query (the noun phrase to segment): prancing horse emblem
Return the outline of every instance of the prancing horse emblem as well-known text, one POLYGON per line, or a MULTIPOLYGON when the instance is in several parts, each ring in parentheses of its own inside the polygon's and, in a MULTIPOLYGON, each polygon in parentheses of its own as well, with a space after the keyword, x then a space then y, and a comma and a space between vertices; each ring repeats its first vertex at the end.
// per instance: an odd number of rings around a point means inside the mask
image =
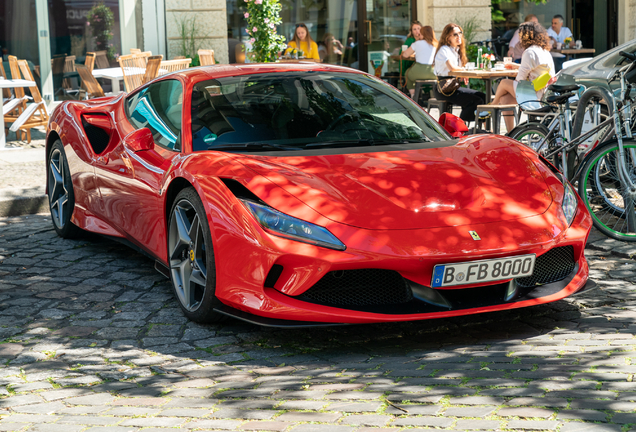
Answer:
POLYGON ((476 231, 469 231, 470 234, 474 241, 475 240, 482 240, 476 231))

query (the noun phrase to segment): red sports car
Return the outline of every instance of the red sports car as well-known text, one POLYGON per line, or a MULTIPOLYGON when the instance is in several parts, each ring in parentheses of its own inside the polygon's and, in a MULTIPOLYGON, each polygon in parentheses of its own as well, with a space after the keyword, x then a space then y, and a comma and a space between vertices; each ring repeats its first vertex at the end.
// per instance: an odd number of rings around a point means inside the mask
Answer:
POLYGON ((418 320, 518 308, 556 301, 584 289, 589 275, 583 249, 591 227, 591 217, 572 188, 548 162, 518 142, 502 136, 477 135, 456 139, 414 102, 373 76, 347 68, 309 63, 264 65, 222 65, 189 69, 160 77, 130 93, 108 98, 63 102, 53 113, 47 135, 48 194, 55 230, 65 239, 84 230, 123 240, 156 260, 156 268, 170 278, 184 315, 197 322, 211 322, 230 316, 265 325, 290 326, 418 320))

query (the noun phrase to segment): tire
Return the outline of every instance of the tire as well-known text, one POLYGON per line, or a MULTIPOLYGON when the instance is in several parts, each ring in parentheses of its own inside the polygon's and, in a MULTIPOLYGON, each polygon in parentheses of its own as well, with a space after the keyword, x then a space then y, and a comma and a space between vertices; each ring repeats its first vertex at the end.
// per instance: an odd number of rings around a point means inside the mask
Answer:
MULTIPOLYGON (((589 157, 585 166, 579 177, 579 193, 590 213, 595 227, 604 234, 614 239, 631 242, 636 240, 636 191, 629 193, 626 187, 622 184, 618 172, 618 142, 614 140, 597 147, 589 157)), ((632 164, 631 149, 636 156, 636 140, 624 140, 624 146, 629 174, 632 181, 636 181, 636 169, 632 164)))
POLYGON ((194 188, 190 187, 181 191, 176 197, 170 213, 167 241, 170 272, 174 292, 184 314, 188 319, 200 323, 211 323, 223 321, 227 317, 213 310, 222 304, 215 296, 216 281, 215 274, 215 259, 210 230, 202 202, 194 188))
POLYGON ((63 238, 68 239, 77 237, 81 231, 78 227, 71 222, 71 218, 74 210, 74 193, 72 181, 64 148, 61 140, 56 140, 52 146, 47 158, 48 194, 50 211, 54 228, 57 234, 63 238))
MULTIPOLYGON (((546 137, 549 133, 548 127, 540 123, 527 123, 517 126, 506 135, 537 151, 540 141, 546 137)), ((549 144, 547 145, 543 145, 540 152, 544 153, 548 150, 549 144)))

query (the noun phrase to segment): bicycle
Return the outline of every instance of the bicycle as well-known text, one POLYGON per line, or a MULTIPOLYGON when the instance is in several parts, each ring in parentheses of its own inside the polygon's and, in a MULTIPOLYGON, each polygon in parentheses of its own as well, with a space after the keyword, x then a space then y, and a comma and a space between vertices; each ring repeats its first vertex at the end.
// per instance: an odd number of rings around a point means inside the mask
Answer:
POLYGON ((633 139, 632 130, 632 102, 630 95, 632 86, 626 81, 626 75, 633 69, 636 62, 636 56, 629 53, 619 53, 633 62, 618 70, 609 80, 621 79, 620 101, 607 89, 599 87, 589 88, 581 95, 573 121, 569 122, 569 98, 575 95, 572 91, 579 86, 557 86, 551 89, 563 94, 551 96, 547 100, 559 105, 559 112, 551 121, 549 126, 538 127, 534 124, 536 135, 543 134, 536 142, 525 141, 547 160, 554 158, 555 165, 559 165, 564 176, 567 180, 578 179, 578 192, 592 216, 594 225, 602 232, 612 238, 627 241, 636 241, 636 143, 633 139), (605 101, 609 110, 607 118, 586 132, 581 133, 585 116, 590 110, 599 122, 600 101, 605 101), (591 138, 595 139, 593 144, 582 152, 585 156, 581 159, 578 151, 580 144, 591 138), (558 131, 564 131, 560 136, 556 135, 558 131))

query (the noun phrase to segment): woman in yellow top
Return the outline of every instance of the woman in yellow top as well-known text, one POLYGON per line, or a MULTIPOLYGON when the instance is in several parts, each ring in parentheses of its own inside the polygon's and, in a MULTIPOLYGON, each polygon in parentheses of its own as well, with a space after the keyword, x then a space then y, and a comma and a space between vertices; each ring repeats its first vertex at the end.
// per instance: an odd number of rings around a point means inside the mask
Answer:
POLYGON ((305 57, 311 59, 320 60, 320 58, 317 44, 312 40, 307 27, 304 23, 298 23, 296 27, 293 40, 289 42, 286 52, 287 53, 294 49, 298 51, 303 51, 305 57))

